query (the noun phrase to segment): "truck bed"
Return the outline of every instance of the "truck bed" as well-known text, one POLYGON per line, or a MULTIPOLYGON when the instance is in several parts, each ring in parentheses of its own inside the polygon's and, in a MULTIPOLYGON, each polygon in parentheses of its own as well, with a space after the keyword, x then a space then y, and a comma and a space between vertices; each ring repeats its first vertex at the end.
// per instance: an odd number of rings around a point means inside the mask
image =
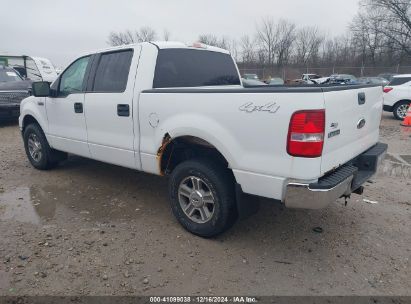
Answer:
POLYGON ((246 88, 181 88, 144 90, 141 94, 139 101, 139 113, 141 137, 140 143, 143 167, 146 159, 155 156, 162 138, 161 130, 167 130, 172 138, 188 135, 200 138, 210 143, 227 159, 237 179, 255 179, 254 183, 243 183, 257 185, 258 189, 243 189, 249 193, 267 193, 266 196, 278 199, 283 197, 271 197, 269 193, 282 193, 282 188, 287 180, 307 181, 314 182, 328 172, 337 168, 377 143, 379 134, 379 125, 382 107, 382 91, 374 85, 312 85, 308 86, 270 86, 246 88), (321 157, 307 158, 290 156, 287 152, 287 136, 291 116, 297 111, 325 109, 325 125, 323 153, 321 157), (148 119, 155 112, 159 120, 159 126, 153 130, 148 119), (361 129, 357 128, 358 122, 364 118, 367 123, 361 129), (359 94, 366 96, 366 103, 359 105, 359 94), (258 181, 271 179, 270 186, 258 181))

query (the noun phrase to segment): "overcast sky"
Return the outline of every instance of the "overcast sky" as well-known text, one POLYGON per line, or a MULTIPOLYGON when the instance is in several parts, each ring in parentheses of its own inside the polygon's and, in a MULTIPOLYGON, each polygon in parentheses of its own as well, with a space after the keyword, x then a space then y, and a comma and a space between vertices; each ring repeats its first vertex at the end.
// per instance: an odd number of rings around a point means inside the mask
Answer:
POLYGON ((38 0, 34 1, 16 0, 3 0, 0 12, 0 52, 7 52, 11 54, 23 54, 48 58, 57 66, 62 67, 84 51, 107 47, 107 36, 112 31, 122 31, 128 29, 135 29, 146 25, 155 28, 161 38, 164 29, 171 31, 171 39, 186 42, 194 42, 201 33, 212 33, 220 36, 224 35, 239 39, 244 34, 253 34, 258 21, 264 17, 283 18, 294 22, 299 26, 315 25, 330 35, 343 34, 358 8, 358 0, 113 0, 38 0))

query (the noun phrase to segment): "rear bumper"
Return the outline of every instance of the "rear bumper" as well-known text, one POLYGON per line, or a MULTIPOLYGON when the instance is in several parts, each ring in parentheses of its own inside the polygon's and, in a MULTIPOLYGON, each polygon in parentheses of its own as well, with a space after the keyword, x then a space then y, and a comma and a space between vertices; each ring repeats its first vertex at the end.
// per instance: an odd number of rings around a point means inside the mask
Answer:
POLYGON ((286 207, 291 208, 316 209, 320 209, 325 207, 339 198, 350 194, 360 188, 362 184, 375 174, 380 163, 384 157, 388 146, 382 143, 379 143, 363 153, 332 172, 319 179, 317 183, 288 183, 286 187, 285 202, 286 207))
POLYGON ((18 118, 20 114, 20 104, 0 104, 0 120, 5 120, 18 118))

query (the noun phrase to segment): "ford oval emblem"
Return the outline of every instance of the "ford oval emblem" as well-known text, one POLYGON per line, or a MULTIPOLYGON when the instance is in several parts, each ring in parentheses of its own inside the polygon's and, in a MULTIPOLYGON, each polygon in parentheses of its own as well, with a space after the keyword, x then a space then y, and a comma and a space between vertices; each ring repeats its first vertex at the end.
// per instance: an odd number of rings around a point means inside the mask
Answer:
POLYGON ((364 127, 366 123, 366 120, 363 118, 359 120, 357 124, 357 129, 360 129, 364 127))

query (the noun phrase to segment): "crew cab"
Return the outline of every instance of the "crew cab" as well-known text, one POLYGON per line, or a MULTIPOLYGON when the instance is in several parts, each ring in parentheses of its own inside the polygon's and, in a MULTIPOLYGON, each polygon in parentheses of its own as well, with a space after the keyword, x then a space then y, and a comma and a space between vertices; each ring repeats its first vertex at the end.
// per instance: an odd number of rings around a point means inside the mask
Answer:
POLYGON ((390 82, 384 89, 384 105, 383 109, 388 112, 392 112, 395 118, 399 120, 403 120, 406 116, 408 108, 411 103, 411 74, 405 74, 403 75, 395 75, 390 82))
POLYGON ((271 86, 243 87, 238 69, 228 51, 198 43, 191 45, 174 42, 147 42, 86 53, 69 65, 50 86, 46 81, 33 83, 33 95, 22 102, 19 122, 28 159, 35 168, 43 170, 52 168, 67 157, 69 153, 154 174, 168 176, 171 208, 178 221, 190 232, 205 237, 214 236, 228 229, 237 219, 253 213, 258 205, 258 197, 266 197, 285 204, 289 208, 320 209, 341 197, 349 197, 352 192, 361 193, 363 183, 373 175, 387 148, 385 144, 379 143, 379 126, 382 109, 382 91, 380 86, 309 86, 303 87, 271 86))

